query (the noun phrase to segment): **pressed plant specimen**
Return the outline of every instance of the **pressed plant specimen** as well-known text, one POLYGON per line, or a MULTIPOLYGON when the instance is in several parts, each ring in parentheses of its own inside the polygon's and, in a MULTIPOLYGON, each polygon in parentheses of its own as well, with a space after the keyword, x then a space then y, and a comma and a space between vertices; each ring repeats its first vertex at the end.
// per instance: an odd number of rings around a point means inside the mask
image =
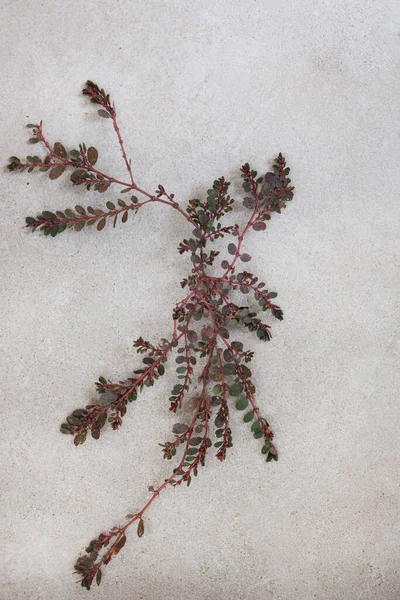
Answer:
POLYGON ((152 386, 165 372, 166 362, 175 360, 176 382, 169 395, 169 409, 175 413, 184 407, 186 416, 173 425, 171 439, 161 444, 164 459, 178 458, 170 476, 157 487, 149 486, 150 496, 140 510, 127 515, 121 524, 102 533, 92 540, 75 564, 75 572, 79 574, 81 585, 89 590, 94 580, 100 585, 103 567, 125 546, 127 530, 135 524, 138 537, 142 537, 145 529, 144 515, 166 486, 190 485, 192 479, 205 464, 206 456, 214 446, 217 459, 223 461, 232 443, 230 412, 232 406, 243 413, 243 420, 250 428, 252 436, 260 442, 261 452, 267 462, 279 459, 269 423, 260 413, 255 397, 256 389, 249 366, 254 353, 244 347, 242 342, 230 339, 236 326, 246 329, 263 341, 271 340, 270 325, 261 320, 259 313, 263 311, 281 321, 283 312, 273 301, 277 295, 245 267, 252 257, 243 250, 245 236, 251 231, 263 232, 272 213, 279 213, 294 196, 285 159, 280 153, 276 158, 271 171, 260 176, 246 163, 241 168, 246 215, 243 225, 227 223, 226 216, 234 209, 234 199, 228 194, 230 183, 223 177, 215 180, 203 199, 191 199, 185 208, 160 184, 153 193, 141 189, 133 174, 117 122, 116 110, 107 93, 90 80, 82 91, 98 109, 99 116, 109 119, 116 133, 128 175, 128 181, 122 181, 97 168, 98 150, 81 142, 78 148, 67 151, 59 141, 51 145, 44 135, 42 123, 28 125, 32 132, 29 142, 44 146, 45 156, 10 157, 9 171, 46 171, 50 179, 55 180, 69 170, 72 184, 102 193, 117 186, 123 199, 105 202, 105 208, 77 206, 56 212, 44 211, 36 216, 26 218, 26 226, 33 231, 39 229, 46 236, 54 237, 69 229, 80 231, 87 227, 94 227, 100 232, 110 221, 115 227, 119 219, 124 223, 148 203, 161 203, 170 207, 185 219, 189 234, 179 243, 178 252, 190 257, 190 271, 181 284, 185 295, 173 309, 170 335, 153 343, 140 337, 133 343, 142 361, 126 380, 114 382, 102 376, 96 384, 98 395, 93 403, 73 411, 61 426, 61 432, 71 436, 76 446, 83 444, 89 435, 97 440, 107 422, 114 430, 119 429, 130 405, 146 387, 152 386), (215 240, 229 238, 226 257, 220 263, 220 273, 214 274, 220 252, 212 248, 215 240), (200 392, 193 393, 194 382, 198 382, 200 392))

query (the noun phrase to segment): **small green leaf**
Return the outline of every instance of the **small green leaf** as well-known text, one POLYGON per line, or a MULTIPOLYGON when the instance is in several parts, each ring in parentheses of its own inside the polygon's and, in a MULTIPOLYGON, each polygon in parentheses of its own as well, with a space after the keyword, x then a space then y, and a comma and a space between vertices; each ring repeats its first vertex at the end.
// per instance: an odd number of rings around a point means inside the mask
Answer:
POLYGON ((217 428, 221 428, 225 423, 225 419, 221 415, 217 415, 215 419, 214 423, 217 428))
POLYGON ((253 420, 254 414, 252 410, 244 415, 243 420, 245 422, 249 422, 253 420))
POLYGON ((109 118, 110 116, 107 111, 103 109, 99 109, 98 112, 99 116, 103 117, 104 118, 109 118))
POLYGON ((49 211, 43 211, 42 214, 43 218, 52 220, 56 218, 56 215, 53 213, 49 211))
POLYGON ((235 406, 237 410, 242 410, 246 409, 248 405, 248 401, 247 398, 243 397, 244 398, 240 398, 236 403, 235 406))
POLYGON ((263 447, 262 446, 261 453, 263 454, 267 454, 269 450, 269 444, 267 441, 263 447))
POLYGON ((81 433, 76 435, 74 439, 74 445, 77 446, 82 444, 85 442, 87 433, 86 430, 85 431, 81 433))
POLYGON ((165 371, 165 369, 163 365, 161 364, 159 364, 157 368, 158 370, 158 372, 160 376, 164 375, 165 371))
POLYGON ((241 383, 233 383, 229 388, 229 394, 234 397, 237 396, 238 396, 242 393, 243 389, 243 387, 241 383))

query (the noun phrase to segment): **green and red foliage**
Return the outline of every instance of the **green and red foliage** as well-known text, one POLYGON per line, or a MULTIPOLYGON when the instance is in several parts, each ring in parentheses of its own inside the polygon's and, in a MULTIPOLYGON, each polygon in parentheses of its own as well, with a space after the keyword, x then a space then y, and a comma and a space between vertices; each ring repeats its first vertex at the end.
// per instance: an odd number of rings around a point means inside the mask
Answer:
POLYGON ((279 213, 294 196, 285 158, 279 153, 270 172, 260 175, 246 163, 241 168, 242 185, 245 193, 243 204, 247 212, 244 224, 226 224, 225 219, 234 209, 234 200, 229 194, 230 183, 222 177, 214 181, 203 200, 191 198, 185 209, 159 184, 154 193, 141 189, 134 178, 117 123, 115 107, 107 93, 88 80, 82 94, 89 96, 92 103, 99 105, 99 116, 110 119, 116 133, 129 178, 126 183, 96 168, 99 154, 96 148, 80 143, 77 149, 68 150, 59 142, 51 145, 44 136, 42 123, 28 125, 32 132, 29 142, 44 146, 44 156, 11 157, 8 170, 18 172, 39 170, 48 173, 49 179, 55 180, 69 171, 71 183, 102 193, 111 188, 120 187, 120 194, 129 194, 129 200, 106 201, 105 208, 77 206, 54 212, 46 211, 26 219, 26 226, 33 231, 37 229, 54 238, 68 229, 80 230, 94 225, 100 232, 109 221, 115 227, 119 219, 124 223, 147 203, 161 203, 169 206, 184 217, 192 233, 178 245, 178 253, 190 255, 190 273, 181 283, 187 294, 172 310, 172 334, 154 344, 140 337, 133 343, 142 362, 125 381, 116 382, 101 376, 96 384, 98 395, 97 401, 72 412, 61 426, 61 432, 71 436, 76 446, 83 444, 89 435, 97 441, 107 423, 118 430, 129 406, 146 387, 152 386, 164 375, 166 362, 175 360, 176 382, 169 395, 169 409, 175 413, 183 407, 185 416, 190 415, 188 422, 177 422, 172 429, 173 438, 160 444, 164 458, 169 460, 179 454, 179 461, 167 479, 156 488, 149 487, 150 497, 141 509, 126 516, 124 522, 92 540, 75 565, 82 586, 89 590, 94 580, 100 585, 103 567, 125 546, 127 529, 135 523, 139 538, 144 534, 144 514, 166 486, 177 487, 184 483, 188 486, 204 465, 208 453, 214 446, 217 459, 223 462, 232 443, 230 412, 232 406, 243 413, 243 420, 250 428, 252 436, 261 442, 260 449, 267 462, 278 459, 271 428, 256 404, 256 388, 249 365, 254 353, 230 337, 235 328, 245 328, 263 341, 271 340, 271 326, 260 319, 260 310, 281 321, 283 312, 273 301, 278 294, 267 289, 264 283, 250 271, 240 269, 240 264, 250 262, 251 256, 243 250, 244 237, 251 231, 262 232, 273 213, 279 213), (227 255, 220 264, 223 273, 211 275, 210 270, 221 253, 209 248, 218 238, 228 238, 227 255), (200 393, 193 394, 193 379, 200 382, 200 393), (238 305, 232 297, 240 297, 238 305))

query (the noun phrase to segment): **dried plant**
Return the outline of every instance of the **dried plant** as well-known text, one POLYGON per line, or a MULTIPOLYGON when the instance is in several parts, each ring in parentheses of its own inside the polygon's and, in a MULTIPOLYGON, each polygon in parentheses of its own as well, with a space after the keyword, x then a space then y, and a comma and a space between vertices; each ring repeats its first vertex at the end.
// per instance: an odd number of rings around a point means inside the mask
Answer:
POLYGON ((242 183, 245 194, 243 202, 247 214, 244 225, 226 224, 224 218, 233 210, 234 200, 228 193, 230 184, 224 177, 215 180, 204 199, 191 199, 184 209, 161 184, 153 194, 140 188, 133 175, 117 122, 116 110, 107 93, 89 80, 82 91, 98 109, 99 116, 109 119, 116 133, 129 179, 125 183, 97 168, 98 150, 81 143, 77 149, 67 150, 61 142, 51 145, 44 135, 42 123, 28 125, 32 132, 29 142, 44 146, 45 156, 10 157, 9 171, 22 172, 44 171, 54 181, 69 170, 72 184, 102 193, 112 187, 120 186, 120 195, 128 194, 129 200, 106 201, 105 208, 77 206, 60 211, 44 211, 35 217, 27 217, 26 226, 33 231, 37 229, 53 238, 68 229, 80 231, 86 227, 95 227, 100 232, 110 220, 115 228, 119 218, 124 223, 148 203, 163 203, 178 212, 190 226, 190 235, 179 244, 178 252, 190 256, 191 266, 189 274, 181 283, 186 295, 172 310, 172 333, 154 344, 140 337, 133 343, 142 362, 125 381, 116 382, 101 376, 96 384, 98 395, 96 401, 72 412, 61 426, 61 432, 72 436, 76 446, 83 444, 89 435, 97 441, 106 422, 118 430, 129 406, 145 388, 152 386, 165 372, 165 364, 175 356, 176 383, 170 392, 168 408, 175 413, 184 407, 185 422, 178 421, 172 428, 172 438, 160 445, 165 459, 179 458, 169 477, 157 487, 149 486, 150 496, 141 509, 126 516, 123 523, 94 538, 75 563, 75 572, 79 574, 81 585, 89 590, 94 580, 100 585, 103 567, 125 546, 127 530, 135 524, 139 538, 145 533, 144 515, 154 501, 167 486, 177 487, 184 483, 189 486, 193 477, 205 463, 207 453, 214 447, 217 459, 223 461, 232 443, 230 412, 232 405, 244 415, 243 420, 250 428, 252 436, 261 442, 261 452, 267 462, 278 459, 269 422, 261 415, 255 399, 256 390, 249 365, 254 353, 244 348, 241 341, 231 341, 231 328, 240 327, 255 333, 259 340, 268 341, 271 337, 270 325, 260 319, 259 312, 263 311, 279 320, 283 318, 282 310, 273 301, 277 295, 249 270, 240 270, 241 263, 247 264, 252 257, 243 250, 244 237, 251 231, 263 232, 272 213, 279 213, 294 196, 285 159, 280 153, 275 160, 271 171, 261 176, 246 163, 241 168, 242 183), (228 238, 227 257, 220 264, 223 274, 211 275, 210 270, 221 253, 211 248, 218 238, 228 238), (194 393, 193 381, 199 381, 200 393, 194 393))

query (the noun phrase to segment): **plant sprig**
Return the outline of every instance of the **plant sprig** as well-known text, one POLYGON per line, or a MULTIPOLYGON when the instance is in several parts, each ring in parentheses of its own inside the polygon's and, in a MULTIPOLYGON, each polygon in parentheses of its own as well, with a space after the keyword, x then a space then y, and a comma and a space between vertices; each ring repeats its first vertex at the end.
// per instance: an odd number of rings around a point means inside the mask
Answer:
POLYGON ((172 334, 155 343, 139 338, 133 343, 141 361, 126 380, 115 382, 101 376, 96 384, 97 396, 89 405, 73 410, 61 427, 61 432, 71 436, 78 447, 90 437, 97 441, 107 423, 115 430, 120 428, 129 407, 147 387, 151 387, 164 375, 167 363, 175 362, 175 380, 169 396, 169 410, 183 413, 172 429, 173 438, 160 444, 164 459, 171 460, 178 456, 177 464, 166 480, 157 487, 149 486, 150 496, 140 510, 127 515, 124 522, 99 535, 92 540, 76 561, 75 570, 83 587, 89 590, 94 581, 100 585, 104 568, 125 545, 127 531, 133 524, 140 539, 145 533, 144 514, 167 486, 178 487, 184 483, 188 486, 204 464, 211 449, 215 447, 217 460, 224 461, 233 443, 230 416, 232 408, 241 411, 253 437, 261 442, 260 450, 267 462, 279 460, 269 422, 261 414, 256 402, 256 388, 249 365, 255 353, 230 337, 236 328, 253 332, 261 342, 271 340, 271 325, 260 318, 260 312, 270 313, 277 320, 283 320, 282 309, 271 301, 277 297, 253 272, 239 269, 239 264, 251 262, 251 256, 243 250, 245 238, 250 231, 263 232, 274 212, 279 214, 294 195, 285 158, 279 153, 270 172, 260 175, 246 163, 240 168, 244 193, 243 203, 248 215, 243 224, 225 222, 234 209, 235 201, 229 193, 230 183, 223 177, 215 180, 203 199, 191 199, 184 209, 160 183, 153 193, 144 190, 136 183, 119 129, 115 105, 105 90, 88 80, 83 92, 98 109, 99 116, 111 120, 128 174, 128 181, 119 180, 98 168, 99 151, 83 143, 68 151, 60 141, 51 144, 44 135, 42 123, 28 125, 31 131, 30 144, 42 144, 44 156, 11 157, 7 168, 14 172, 45 172, 53 182, 69 170, 72 186, 85 186, 88 191, 106 193, 118 186, 120 194, 130 194, 129 199, 106 200, 104 208, 77 205, 73 208, 44 212, 26 218, 26 227, 53 238, 70 228, 77 232, 91 226, 100 232, 109 221, 115 228, 119 220, 125 223, 148 203, 164 204, 180 213, 191 226, 191 232, 179 243, 178 252, 190 257, 190 273, 180 284, 188 292, 172 309, 172 334), (218 276, 215 269, 220 252, 209 248, 215 240, 229 238, 218 276), (201 386, 200 393, 195 389, 197 380, 201 386))

